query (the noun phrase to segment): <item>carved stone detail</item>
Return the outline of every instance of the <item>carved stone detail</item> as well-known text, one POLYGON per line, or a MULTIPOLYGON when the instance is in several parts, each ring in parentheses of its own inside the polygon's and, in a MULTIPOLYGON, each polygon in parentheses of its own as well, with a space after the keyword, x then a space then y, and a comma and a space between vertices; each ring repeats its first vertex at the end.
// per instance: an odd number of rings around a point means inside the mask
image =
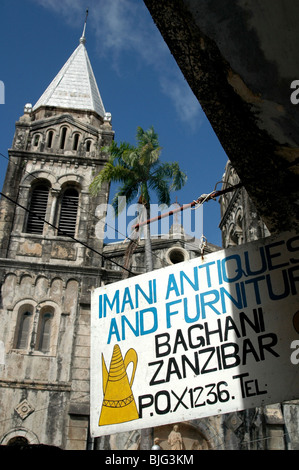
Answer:
POLYGON ((27 400, 26 399, 19 403, 19 405, 14 409, 23 420, 27 418, 35 409, 31 406, 27 400))

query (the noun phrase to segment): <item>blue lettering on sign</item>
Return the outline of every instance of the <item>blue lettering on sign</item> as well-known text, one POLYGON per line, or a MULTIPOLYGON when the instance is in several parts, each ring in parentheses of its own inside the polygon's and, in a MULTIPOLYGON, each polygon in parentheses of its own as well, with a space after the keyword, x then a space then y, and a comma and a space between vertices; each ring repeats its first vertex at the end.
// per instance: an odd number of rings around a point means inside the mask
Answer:
POLYGON ((145 291, 139 284, 135 284, 131 292, 130 287, 126 287, 123 293, 118 289, 114 292, 113 297, 109 297, 107 293, 99 295, 99 318, 105 318, 109 312, 116 314, 123 313, 129 307, 130 311, 140 306, 141 299, 145 299, 146 303, 151 305, 157 302, 156 279, 148 280, 148 291, 145 291))
POLYGON ((170 271, 163 272, 164 277, 157 292, 156 278, 145 281, 143 277, 130 280, 122 288, 117 283, 117 289, 104 291, 99 296, 99 318, 103 319, 109 316, 110 320, 108 343, 113 340, 122 341, 132 334, 136 337, 147 335, 158 330, 158 325, 168 329, 173 327, 180 328, 180 321, 189 324, 205 320, 209 315, 218 316, 231 312, 232 308, 240 311, 245 308, 258 306, 269 301, 279 301, 291 295, 297 295, 299 286, 299 236, 294 236, 284 241, 275 241, 259 247, 251 254, 250 250, 239 254, 234 253, 217 260, 200 264, 184 264, 184 269, 174 269, 170 271))
POLYGON ((111 340, 114 340, 118 342, 126 339, 129 331, 133 333, 135 337, 142 336, 152 333, 156 331, 158 327, 158 319, 157 310, 154 306, 149 308, 144 309, 135 312, 134 324, 133 322, 133 318, 128 319, 125 315, 121 315, 119 321, 115 316, 111 319, 109 331, 108 336, 107 344, 110 344, 111 340))

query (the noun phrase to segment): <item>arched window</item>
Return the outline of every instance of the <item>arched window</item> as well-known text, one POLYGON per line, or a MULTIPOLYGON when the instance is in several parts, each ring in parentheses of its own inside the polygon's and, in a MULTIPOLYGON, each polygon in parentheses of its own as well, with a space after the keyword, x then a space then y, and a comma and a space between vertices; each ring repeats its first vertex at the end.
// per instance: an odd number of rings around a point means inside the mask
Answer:
POLYGON ((40 322, 38 332, 38 338, 37 349, 41 352, 45 353, 49 352, 50 348, 51 330, 52 325, 53 313, 48 311, 43 312, 40 317, 40 322))
POLYGON ((74 133, 73 144, 73 150, 77 150, 78 149, 79 139, 79 135, 77 132, 75 135, 74 133))
POLYGON ((66 138, 67 128, 65 127, 63 127, 61 132, 60 145, 60 149, 64 149, 65 148, 65 144, 66 138))
POLYGON ((58 228, 58 235, 69 235, 74 236, 75 234, 77 217, 78 207, 78 203, 79 195, 77 190, 73 188, 69 188, 64 192, 61 203, 60 216, 58 228))
POLYGON ((47 148, 51 148, 52 146, 54 132, 51 129, 48 133, 47 138, 47 142, 46 144, 47 148))
POLYGON ((39 134, 35 134, 34 137, 33 142, 33 146, 36 147, 38 146, 40 136, 39 134))
POLYGON ((17 436, 13 438, 8 441, 7 446, 20 447, 26 446, 29 444, 27 439, 25 437, 21 436, 17 436))
POLYGON ((31 329, 31 325, 32 313, 31 311, 26 311, 22 313, 21 314, 19 320, 18 332, 16 344, 16 348, 19 349, 26 349, 28 346, 28 342, 31 329))
POLYGON ((28 354, 28 352, 37 355, 45 354, 54 356, 56 352, 58 336, 59 310, 53 303, 51 300, 37 304, 28 298, 28 302, 24 303, 20 306, 17 306, 14 314, 15 322, 15 328, 12 346, 14 349, 18 350, 20 354, 28 354))
POLYGON ((86 152, 90 152, 91 148, 91 142, 92 141, 88 140, 86 142, 86 152))
POLYGON ((44 221, 46 214, 48 200, 49 188, 45 185, 38 185, 33 188, 32 192, 28 217, 27 222, 26 232, 36 234, 42 234, 44 226, 44 221))

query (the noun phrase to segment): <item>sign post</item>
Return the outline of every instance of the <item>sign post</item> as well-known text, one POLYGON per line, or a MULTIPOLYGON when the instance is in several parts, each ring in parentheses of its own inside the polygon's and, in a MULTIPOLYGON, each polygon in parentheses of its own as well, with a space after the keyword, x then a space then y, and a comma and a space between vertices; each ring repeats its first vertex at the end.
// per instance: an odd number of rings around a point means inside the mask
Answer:
POLYGON ((206 417, 299 398, 299 235, 287 233, 276 238, 272 237, 214 253, 95 289, 92 294, 91 323, 91 433, 94 437, 206 417))

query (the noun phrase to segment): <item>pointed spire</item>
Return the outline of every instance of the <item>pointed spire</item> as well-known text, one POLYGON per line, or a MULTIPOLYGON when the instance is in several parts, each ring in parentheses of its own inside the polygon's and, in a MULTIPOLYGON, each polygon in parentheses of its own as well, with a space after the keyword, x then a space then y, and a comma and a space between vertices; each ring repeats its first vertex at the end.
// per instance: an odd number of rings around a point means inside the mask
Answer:
POLYGON ((85 35, 86 26, 88 14, 88 9, 86 10, 86 14, 83 30, 82 35, 80 39, 80 43, 83 44, 85 44, 86 40, 85 35))
POLYGON ((85 46, 85 34, 88 11, 86 9, 86 14, 83 31, 79 44, 73 53, 50 84, 33 108, 35 110, 41 106, 52 106, 60 108, 65 108, 87 110, 93 110, 103 118, 106 114, 89 59, 85 46))

